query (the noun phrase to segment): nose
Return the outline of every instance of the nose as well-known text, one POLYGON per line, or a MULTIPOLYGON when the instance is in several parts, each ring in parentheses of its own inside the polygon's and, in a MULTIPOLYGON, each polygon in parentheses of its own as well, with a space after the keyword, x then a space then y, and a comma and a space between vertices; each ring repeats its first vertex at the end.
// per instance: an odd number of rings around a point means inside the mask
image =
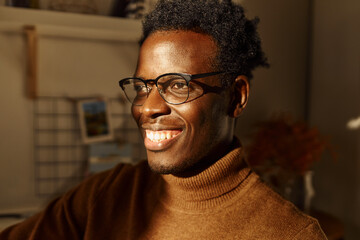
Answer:
POLYGON ((161 96, 158 91, 156 87, 157 86, 153 86, 151 91, 149 93, 148 97, 145 101, 141 107, 142 114, 150 118, 155 118, 159 116, 164 115, 170 114, 171 110, 167 103, 161 96))

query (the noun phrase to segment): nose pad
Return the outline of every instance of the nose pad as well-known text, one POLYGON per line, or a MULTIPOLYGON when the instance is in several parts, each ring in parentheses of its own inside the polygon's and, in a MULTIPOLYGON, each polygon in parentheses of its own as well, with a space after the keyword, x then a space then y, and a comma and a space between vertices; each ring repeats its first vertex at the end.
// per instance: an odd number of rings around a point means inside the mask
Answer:
POLYGON ((170 107, 168 105, 164 99, 163 99, 158 90, 157 90, 155 85, 151 86, 149 86, 148 92, 148 96, 141 108, 142 108, 142 114, 146 115, 146 116, 151 118, 155 118, 162 115, 166 115, 170 113, 171 111, 170 107))

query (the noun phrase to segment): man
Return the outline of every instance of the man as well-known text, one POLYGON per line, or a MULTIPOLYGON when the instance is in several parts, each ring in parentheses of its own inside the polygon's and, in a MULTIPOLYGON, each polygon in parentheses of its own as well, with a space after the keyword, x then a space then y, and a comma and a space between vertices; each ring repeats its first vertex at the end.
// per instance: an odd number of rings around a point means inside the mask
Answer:
POLYGON ((306 216, 263 184, 247 166, 243 158, 243 150, 234 135, 235 121, 246 105, 249 92, 249 81, 253 68, 267 65, 256 30, 256 22, 245 18, 242 8, 227 1, 210 0, 206 1, 175 0, 171 1, 160 1, 156 8, 145 20, 137 68, 133 77, 121 80, 120 85, 132 105, 132 113, 144 139, 148 160, 135 166, 119 165, 112 170, 93 176, 60 198, 55 200, 41 213, 3 232, 0 239, 197 239, 326 239, 316 220, 306 216))

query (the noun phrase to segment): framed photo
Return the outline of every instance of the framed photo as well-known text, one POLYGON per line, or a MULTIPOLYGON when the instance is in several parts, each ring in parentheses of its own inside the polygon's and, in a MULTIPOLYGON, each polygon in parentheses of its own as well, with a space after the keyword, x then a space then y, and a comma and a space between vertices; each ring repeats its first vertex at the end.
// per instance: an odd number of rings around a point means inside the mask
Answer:
POLYGON ((111 122, 109 104, 105 99, 89 99, 89 100, 78 101, 78 109, 80 124, 81 133, 82 139, 84 143, 90 143, 97 142, 108 141, 112 140, 114 136, 111 122))

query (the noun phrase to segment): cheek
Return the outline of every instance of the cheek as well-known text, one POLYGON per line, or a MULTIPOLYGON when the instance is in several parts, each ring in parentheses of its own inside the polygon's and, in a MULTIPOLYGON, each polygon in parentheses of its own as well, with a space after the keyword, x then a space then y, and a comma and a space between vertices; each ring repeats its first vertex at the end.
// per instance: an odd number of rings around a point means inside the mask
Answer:
POLYGON ((181 109, 178 109, 178 113, 182 116, 188 125, 189 125, 193 132, 197 132, 197 134, 206 134, 207 131, 213 131, 217 128, 215 126, 219 124, 221 120, 225 115, 225 112, 223 104, 219 104, 220 99, 210 99, 213 101, 203 101, 207 104, 199 104, 199 102, 194 101, 193 104, 185 104, 181 106, 181 109))
POLYGON ((185 104, 179 105, 177 109, 176 108, 176 113, 185 121, 186 125, 191 128, 191 131, 197 130, 199 125, 200 126, 206 123, 206 119, 205 112, 203 108, 204 107, 199 104, 194 103, 196 102, 192 102, 189 104, 185 104))
POLYGON ((202 129, 206 129, 210 134, 215 136, 222 135, 225 127, 226 130, 228 116, 227 111, 227 105, 223 98, 219 97, 220 98, 216 98, 208 105, 212 107, 210 107, 205 110, 204 109, 201 113, 201 119, 199 119, 201 122, 201 127, 202 129))

